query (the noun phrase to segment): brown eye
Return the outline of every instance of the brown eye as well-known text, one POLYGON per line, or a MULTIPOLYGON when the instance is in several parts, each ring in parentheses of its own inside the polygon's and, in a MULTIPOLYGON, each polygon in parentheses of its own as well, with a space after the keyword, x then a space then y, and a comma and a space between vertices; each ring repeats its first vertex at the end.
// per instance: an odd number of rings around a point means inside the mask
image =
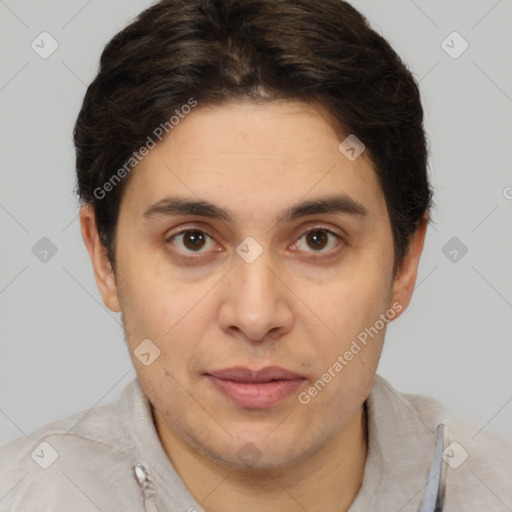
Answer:
POLYGON ((324 228, 315 228, 306 232, 298 239, 294 245, 294 250, 302 250, 306 252, 324 254, 334 252, 328 249, 335 249, 343 240, 340 236, 328 229, 324 228))
POLYGON ((207 252, 201 250, 208 245, 209 240, 210 244, 214 245, 213 240, 205 231, 188 229, 189 230, 184 230, 174 235, 167 240, 170 242, 182 252, 187 253, 195 253, 207 252))
POLYGON ((323 249, 327 244, 329 240, 327 234, 322 230, 314 230, 316 231, 311 231, 307 233, 306 238, 309 247, 314 248, 315 250, 319 249, 323 249))
POLYGON ((204 246, 205 242, 205 234, 201 232, 197 231, 188 231, 184 233, 183 242, 185 247, 192 250, 196 250, 200 249, 204 246))

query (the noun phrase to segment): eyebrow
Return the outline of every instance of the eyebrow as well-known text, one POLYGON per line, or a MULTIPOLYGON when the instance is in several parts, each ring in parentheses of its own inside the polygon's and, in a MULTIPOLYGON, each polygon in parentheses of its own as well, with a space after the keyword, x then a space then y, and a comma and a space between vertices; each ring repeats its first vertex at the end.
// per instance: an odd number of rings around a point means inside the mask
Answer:
MULTIPOLYGON (((203 200, 196 200, 180 197, 166 197, 148 207, 143 214, 143 218, 148 219, 161 216, 200 216, 232 223, 237 215, 210 202, 203 200)), ((289 222, 309 215, 320 214, 344 214, 363 218, 368 215, 368 210, 359 202, 345 195, 332 195, 302 202, 294 205, 277 217, 276 223, 289 222)))

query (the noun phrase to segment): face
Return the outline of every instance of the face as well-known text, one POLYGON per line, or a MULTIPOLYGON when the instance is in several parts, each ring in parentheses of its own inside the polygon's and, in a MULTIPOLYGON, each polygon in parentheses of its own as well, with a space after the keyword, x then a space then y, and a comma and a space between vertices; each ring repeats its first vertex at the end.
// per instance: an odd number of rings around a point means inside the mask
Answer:
POLYGON ((393 277, 393 241, 385 202, 367 151, 351 162, 337 147, 345 136, 337 135, 323 110, 296 101, 264 104, 234 103, 194 109, 137 165, 123 194, 117 229, 115 278, 109 271, 91 223, 90 213, 82 212, 82 229, 93 260, 100 290, 108 307, 122 312, 127 341, 140 384, 154 406, 158 432, 176 436, 198 452, 226 465, 242 465, 248 461, 261 469, 288 465, 324 446, 358 413, 373 383, 387 324, 408 306, 422 242, 419 236, 399 276, 393 277), (143 361, 137 357, 145 340, 143 361))

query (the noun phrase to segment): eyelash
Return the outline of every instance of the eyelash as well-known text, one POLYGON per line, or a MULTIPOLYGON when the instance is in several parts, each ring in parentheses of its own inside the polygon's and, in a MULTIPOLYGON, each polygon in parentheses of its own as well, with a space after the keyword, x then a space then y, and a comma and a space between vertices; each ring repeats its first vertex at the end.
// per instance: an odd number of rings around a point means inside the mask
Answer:
MULTIPOLYGON (((308 229, 295 241, 298 241, 312 232, 321 231, 333 236, 339 244, 343 244, 345 242, 343 238, 333 231, 322 226, 315 226, 308 229)), ((215 239, 208 232, 202 229, 191 227, 187 227, 169 236, 165 240, 166 243, 171 243, 177 237, 183 234, 191 232, 197 232, 206 235, 212 240, 215 239)), ((318 257, 323 257, 334 256, 335 253, 340 252, 336 249, 325 252, 317 251, 313 251, 309 257, 314 259, 318 257)), ((194 259, 201 258, 202 252, 184 252, 179 249, 177 249, 182 257, 189 259, 194 259)))

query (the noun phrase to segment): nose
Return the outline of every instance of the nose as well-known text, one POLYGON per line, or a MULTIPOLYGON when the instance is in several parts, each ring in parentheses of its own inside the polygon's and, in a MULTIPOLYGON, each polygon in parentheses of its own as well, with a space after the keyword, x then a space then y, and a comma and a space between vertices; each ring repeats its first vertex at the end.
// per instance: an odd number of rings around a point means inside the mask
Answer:
POLYGON ((236 255, 234 261, 234 267, 226 277, 224 297, 219 312, 219 320, 221 328, 232 335, 238 335, 253 342, 258 342, 279 337, 291 330, 294 318, 290 303, 293 295, 270 254, 268 250, 264 250, 257 259, 249 263, 236 255))

